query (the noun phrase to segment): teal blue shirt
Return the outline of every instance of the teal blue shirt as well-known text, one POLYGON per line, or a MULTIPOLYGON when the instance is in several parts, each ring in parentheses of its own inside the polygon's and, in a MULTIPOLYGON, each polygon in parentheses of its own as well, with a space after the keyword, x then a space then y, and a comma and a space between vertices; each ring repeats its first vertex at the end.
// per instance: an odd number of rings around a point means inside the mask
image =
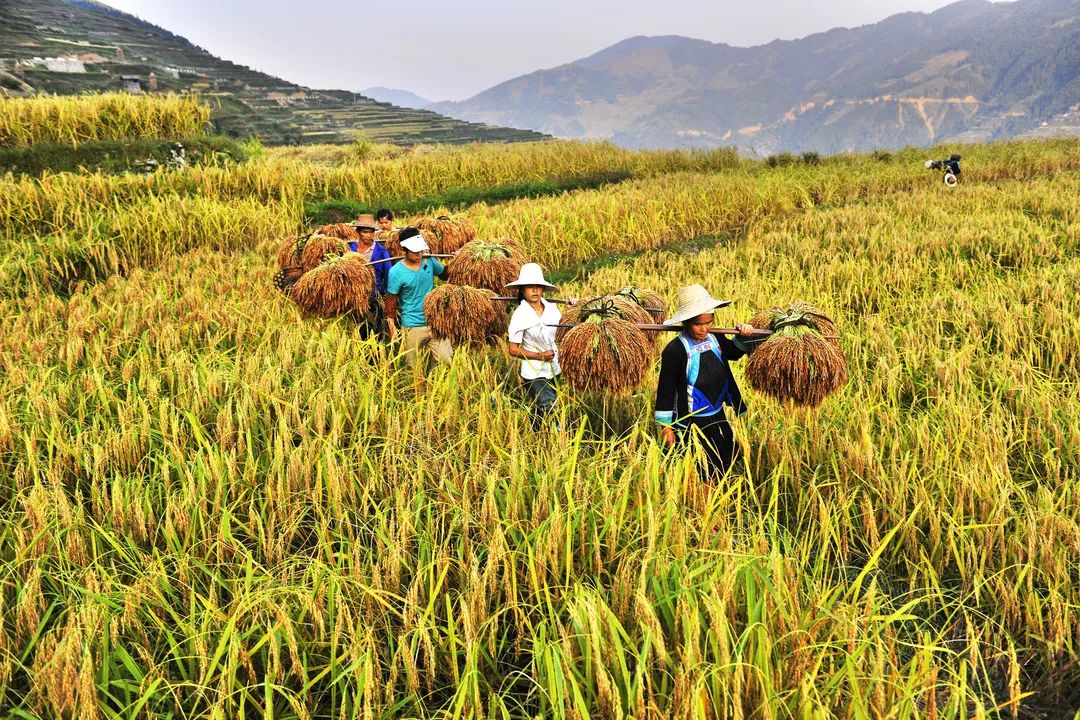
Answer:
POLYGON ((419 327, 426 324, 423 307, 424 300, 434 287, 434 277, 444 274, 444 266, 435 258, 425 258, 418 270, 412 270, 406 266, 404 262, 398 262, 390 269, 387 287, 387 292, 398 296, 401 312, 401 322, 403 327, 419 327))

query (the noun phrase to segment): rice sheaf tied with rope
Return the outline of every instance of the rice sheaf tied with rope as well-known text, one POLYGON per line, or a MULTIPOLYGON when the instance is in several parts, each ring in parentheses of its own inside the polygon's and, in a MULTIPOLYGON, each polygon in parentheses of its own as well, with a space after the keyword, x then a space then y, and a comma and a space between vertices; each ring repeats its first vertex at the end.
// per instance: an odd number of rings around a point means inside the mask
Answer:
MULTIPOLYGON (((598 316, 602 318, 619 319, 638 324, 653 324, 653 316, 633 300, 623 295, 610 294, 586 299, 574 305, 568 306, 562 313, 562 324, 575 325, 589 318, 598 316)), ((643 335, 651 353, 657 335, 656 331, 640 331, 643 335)), ((556 334, 556 341, 560 348, 563 340, 572 328, 560 328, 556 334)))
POLYGON ((787 307, 778 307, 756 313, 749 322, 755 327, 772 330, 773 334, 754 346, 746 365, 745 377, 754 389, 776 399, 799 406, 816 407, 842 387, 848 381, 847 359, 838 341, 836 324, 809 303, 797 302, 787 307))
POLYGON ((305 272, 309 272, 322 265, 324 261, 332 257, 346 255, 350 250, 346 240, 321 234, 315 234, 307 240, 301 254, 301 263, 305 272))
POLYGON ((333 237, 348 241, 353 241, 358 240, 359 234, 355 227, 347 223, 334 223, 321 226, 315 230, 317 234, 333 237))
POLYGON ((447 282, 459 285, 466 285, 490 290, 497 293, 503 290, 508 283, 516 279, 521 267, 525 261, 524 253, 516 242, 510 239, 501 238, 494 240, 472 240, 461 247, 447 265, 447 282))
POLYGON ((653 290, 628 286, 617 291, 615 295, 629 299, 651 314, 653 324, 658 324, 663 322, 667 317, 666 303, 663 296, 653 290))
POLYGON ((627 393, 641 384, 650 365, 652 357, 651 344, 642 331, 626 320, 594 314, 569 330, 559 344, 559 355, 563 376, 574 390, 582 392, 608 392, 618 395, 627 393))
POLYGON ((415 227, 422 233, 430 248, 430 252, 434 254, 448 254, 455 253, 467 243, 475 239, 476 232, 475 227, 471 220, 464 216, 457 215, 453 216, 440 216, 436 218, 423 218, 416 222, 415 227))
POLYGON ((497 320, 497 311, 491 297, 491 291, 469 286, 446 283, 431 291, 424 300, 424 314, 433 336, 439 339, 447 339, 455 346, 478 346, 485 342, 497 320))
POLYGON ((353 313, 365 315, 369 312, 369 301, 375 285, 374 271, 356 252, 330 257, 320 265, 305 273, 292 287, 290 296, 307 316, 330 318, 353 313))
POLYGON ((302 266, 302 252, 307 241, 310 236, 306 235, 294 235, 286 238, 279 247, 277 253, 277 262, 280 270, 286 270, 302 266))

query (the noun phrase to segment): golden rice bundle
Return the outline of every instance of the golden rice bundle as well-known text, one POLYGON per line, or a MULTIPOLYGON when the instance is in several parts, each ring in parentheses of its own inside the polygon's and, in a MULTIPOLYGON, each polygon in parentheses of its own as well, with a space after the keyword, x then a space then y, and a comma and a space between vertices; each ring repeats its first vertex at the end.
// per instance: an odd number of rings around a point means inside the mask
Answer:
POLYGON ((489 334, 489 329, 496 319, 496 309, 487 291, 467 286, 446 283, 429 293, 424 301, 424 310, 425 318, 433 336, 438 339, 448 339, 454 345, 482 345, 489 334))
POLYGON ((336 223, 320 226, 315 233, 348 241, 355 241, 359 239, 359 234, 353 225, 345 223, 336 223))
MULTIPOLYGON (((597 317, 601 319, 620 319, 637 324, 653 324, 653 319, 650 313, 628 298, 617 294, 613 294, 585 299, 574 305, 568 306, 562 313, 562 324, 577 324, 591 317, 597 317)), ((559 347, 570 328, 558 328, 556 335, 556 341, 559 347)), ((643 331, 651 347, 656 338, 657 331, 643 331)))
POLYGON ((651 358, 651 345, 641 330, 625 320, 594 315, 571 329, 559 344, 559 358, 563 376, 575 390, 584 392, 601 391, 624 394, 641 384, 649 367, 651 358))
MULTIPOLYGON (((493 320, 488 329, 488 338, 506 337, 508 332, 510 318, 513 308, 509 304, 502 302, 497 302, 491 301, 495 311, 493 320)), ((490 298, 496 297, 500 294, 489 290, 484 290, 485 294, 490 298)))
POLYGON ((331 257, 318 266, 304 273, 292 287, 290 295, 306 316, 329 318, 355 312, 365 314, 369 313, 369 300, 374 288, 375 279, 373 271, 357 253, 350 253, 343 256, 331 257))
POLYGON ((658 293, 652 290, 627 286, 614 293, 619 296, 628 298, 652 315, 652 322, 656 324, 662 323, 667 317, 665 299, 658 293))
POLYGON ((506 284, 515 280, 525 260, 523 252, 515 242, 509 239, 473 240, 465 244, 447 264, 447 279, 449 283, 487 289, 497 293, 503 290, 506 284))
POLYGON ((329 258, 344 255, 350 251, 347 242, 338 238, 316 234, 308 239, 303 249, 301 257, 305 272, 313 270, 329 258))
POLYGON ((302 253, 307 240, 309 236, 288 236, 279 247, 277 253, 277 260, 279 269, 284 270, 291 268, 302 266, 302 253))
POLYGON ((388 231, 379 230, 376 234, 376 240, 382 242, 391 257, 398 257, 403 255, 400 245, 398 230, 388 231))
POLYGON ((434 219, 422 218, 414 226, 421 231, 433 254, 451 254, 456 252, 467 243, 475 239, 475 226, 469 219, 463 216, 440 216, 434 219))
POLYGON ((767 312, 758 312, 749 323, 758 328, 770 329, 774 333, 754 347, 746 366, 746 377, 752 388, 776 399, 801 406, 816 407, 825 399, 839 390, 847 380, 847 359, 836 337, 837 329, 832 320, 807 303, 797 302, 786 308, 776 307, 767 312))

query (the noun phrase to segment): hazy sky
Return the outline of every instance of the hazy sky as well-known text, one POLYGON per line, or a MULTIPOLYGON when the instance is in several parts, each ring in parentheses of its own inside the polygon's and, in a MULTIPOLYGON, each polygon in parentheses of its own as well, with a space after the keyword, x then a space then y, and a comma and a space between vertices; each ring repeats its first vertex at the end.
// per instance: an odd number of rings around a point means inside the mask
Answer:
POLYGON ((582 58, 630 36, 674 34, 742 46, 762 44, 777 38, 792 39, 840 26, 851 27, 875 22, 902 11, 931 11, 950 3, 946 0, 600 0, 357 0, 302 0, 104 0, 109 4, 181 35, 218 56, 309 87, 358 90, 376 85, 407 89, 432 100, 465 99, 501 81, 582 58))

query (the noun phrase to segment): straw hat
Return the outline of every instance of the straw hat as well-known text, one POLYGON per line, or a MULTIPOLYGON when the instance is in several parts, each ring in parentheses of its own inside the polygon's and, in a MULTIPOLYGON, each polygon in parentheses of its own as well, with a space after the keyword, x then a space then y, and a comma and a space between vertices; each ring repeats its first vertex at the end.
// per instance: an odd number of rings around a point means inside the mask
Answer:
POLYGON ((371 214, 361 214, 352 223, 353 227, 360 229, 368 229, 376 231, 381 229, 371 214))
POLYGON ((731 304, 730 300, 718 300, 712 297, 704 287, 698 284, 694 284, 683 288, 678 292, 677 299, 678 307, 669 319, 665 320, 664 325, 676 325, 703 314, 709 313, 718 308, 731 304))
POLYGON ((554 289, 557 287, 545 280, 541 266, 536 263, 525 263, 520 267, 518 279, 505 285, 505 287, 541 286, 550 289, 554 289))

